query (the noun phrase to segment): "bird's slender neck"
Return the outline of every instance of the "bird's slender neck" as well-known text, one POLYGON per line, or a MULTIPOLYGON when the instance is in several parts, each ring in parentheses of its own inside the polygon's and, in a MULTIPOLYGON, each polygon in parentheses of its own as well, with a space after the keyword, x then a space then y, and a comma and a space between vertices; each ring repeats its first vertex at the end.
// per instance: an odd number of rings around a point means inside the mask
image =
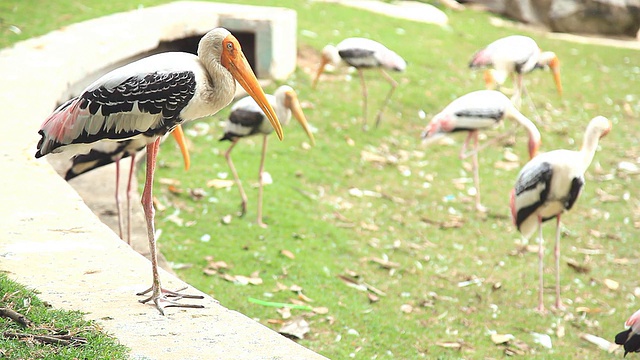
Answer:
POLYGON ((529 137, 530 146, 537 146, 533 150, 530 148, 530 156, 533 157, 541 141, 541 135, 534 123, 521 113, 513 106, 507 109, 507 115, 510 116, 514 119, 528 131, 529 137))
POLYGON ((280 92, 275 95, 276 101, 276 105, 275 103, 274 109, 279 120, 282 125, 286 125, 289 121, 291 117, 291 111, 286 105, 286 92, 280 92))
POLYGON ((582 155, 583 167, 584 169, 588 168, 592 161, 598 146, 599 140, 601 135, 596 129, 592 127, 588 127, 585 133, 582 146, 580 152, 582 155))

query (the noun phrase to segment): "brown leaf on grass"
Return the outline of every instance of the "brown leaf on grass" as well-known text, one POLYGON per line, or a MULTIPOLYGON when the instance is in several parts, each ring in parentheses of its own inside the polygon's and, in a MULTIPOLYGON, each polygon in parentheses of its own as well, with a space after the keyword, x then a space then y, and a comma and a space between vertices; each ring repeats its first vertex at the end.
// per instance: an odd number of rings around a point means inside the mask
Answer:
POLYGON ((161 212, 165 211, 167 207, 157 198, 155 197, 153 197, 153 203, 154 207, 157 212, 161 212))
POLYGON ((426 217, 421 217, 421 221, 426 223, 428 224, 437 225, 440 229, 461 228, 464 224, 464 220, 463 218, 453 217, 448 220, 444 221, 438 221, 430 219, 426 217))
POLYGON ((598 196, 598 200, 601 202, 618 202, 620 201, 620 197, 615 195, 612 195, 607 193, 603 190, 599 188, 596 188, 596 195, 598 196))
POLYGON ((371 261, 378 264, 379 265, 383 268, 387 269, 398 268, 400 267, 400 264, 395 262, 390 261, 387 259, 382 259, 374 257, 369 259, 371 261))
POLYGON ((400 309, 402 312, 407 314, 413 312, 413 306, 409 304, 402 304, 400 307, 400 309))
POLYGON ((280 319, 269 319, 268 318, 267 323, 272 324, 282 324, 280 325, 284 324, 284 321, 280 319))
POLYGON ((279 308, 275 310, 280 314, 283 319, 289 319, 291 316, 291 308, 289 307, 282 307, 284 308, 279 308))
POLYGON ((611 290, 616 290, 619 288, 619 284, 617 281, 610 279, 604 279, 603 283, 604 283, 605 286, 611 290))
POLYGON ((295 285, 291 285, 288 289, 293 292, 300 292, 304 289, 301 286, 294 284, 295 285))
POLYGON ((378 296, 372 293, 367 293, 368 298, 370 302, 370 303, 374 303, 379 301, 380 300, 378 296))
POLYGON ((207 180, 206 186, 211 188, 218 189, 228 188, 233 186, 234 185, 234 181, 233 180, 221 179, 213 179, 208 181, 207 180))
POLYGON ((292 304, 299 305, 307 306, 307 303, 301 300, 294 298, 290 298, 289 300, 292 304))
POLYGON ((158 182, 163 185, 175 186, 179 186, 181 184, 180 180, 169 178, 161 178, 157 180, 159 181, 158 182))
POLYGON ((568 259, 570 260, 567 260, 567 265, 578 273, 582 273, 586 274, 590 272, 591 271, 591 267, 586 264, 579 264, 576 260, 572 259, 568 259))
POLYGON ((313 300, 305 295, 301 292, 298 293, 298 298, 303 301, 308 303, 309 302, 313 302, 313 300))
POLYGON ((508 343, 510 341, 515 339, 515 337, 511 334, 504 334, 492 333, 491 335, 491 339, 493 343, 497 345, 500 344, 508 343))
POLYGON ((299 317, 287 322, 280 328, 279 333, 291 339, 303 339, 305 334, 310 331, 310 327, 308 322, 302 317, 299 317))
POLYGON ((280 251, 281 254, 290 259, 295 259, 295 256, 291 251, 284 249, 280 251))
POLYGON ((318 314, 323 315, 328 313, 329 311, 330 310, 326 307, 314 307, 312 311, 316 314, 318 314))
POLYGON ((507 171, 511 171, 520 168, 521 164, 517 162, 505 161, 498 161, 494 163, 494 168, 499 169, 507 171))
POLYGON ((189 194, 194 201, 197 201, 202 199, 206 194, 206 192, 201 188, 194 188, 196 189, 191 189, 189 190, 189 194))
POLYGON ((207 267, 203 269, 203 273, 206 275, 211 276, 219 274, 217 270, 212 268, 207 267))
POLYGON ((436 345, 441 347, 448 348, 458 349, 462 348, 462 344, 459 342, 436 342, 436 345))
POLYGON ((379 229, 379 227, 377 225, 373 224, 369 224, 362 222, 361 221, 360 226, 363 230, 376 231, 380 230, 379 229))

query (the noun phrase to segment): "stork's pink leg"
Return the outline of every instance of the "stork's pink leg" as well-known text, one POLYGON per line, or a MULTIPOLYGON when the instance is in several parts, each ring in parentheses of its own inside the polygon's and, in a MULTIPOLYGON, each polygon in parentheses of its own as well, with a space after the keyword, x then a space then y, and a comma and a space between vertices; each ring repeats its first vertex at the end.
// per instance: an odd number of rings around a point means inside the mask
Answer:
POLYGON ((247 197, 245 192, 242 186, 242 184, 231 158, 231 152, 235 146, 239 139, 240 138, 234 138, 229 148, 225 153, 225 158, 230 168, 236 184, 238 187, 241 197, 241 212, 240 216, 244 216, 246 212, 247 208, 247 197))
POLYGON ((123 233, 123 221, 121 213, 121 208, 119 194, 119 190, 120 168, 120 159, 119 157, 115 159, 116 172, 115 175, 116 179, 115 180, 115 199, 117 210, 117 218, 118 222, 119 234, 120 238, 124 240, 123 233))
POLYGON ((381 120, 382 115, 387 106, 394 91, 398 85, 397 81, 396 81, 381 68, 379 68, 382 74, 386 80, 390 83, 391 87, 381 108, 380 108, 376 117, 376 121, 375 125, 377 129, 381 120))
POLYGON ((542 217, 538 214, 538 228, 539 232, 538 237, 539 244, 538 255, 538 264, 539 280, 539 284, 538 305, 536 310, 540 313, 545 314, 545 309, 543 301, 543 263, 544 247, 544 243, 542 231, 542 217))
POLYGON ((131 154, 131 163, 130 167, 129 174, 127 189, 127 242, 130 246, 131 242, 131 198, 133 189, 132 187, 133 181, 133 177, 135 165, 135 152, 131 154))
POLYGON ((474 179, 474 184, 476 191, 475 198, 476 202, 475 206, 477 211, 481 212, 485 212, 488 210, 481 204, 480 193, 480 184, 479 171, 478 150, 477 152, 478 146, 478 132, 474 130, 473 134, 474 140, 474 150, 472 158, 473 173, 474 179))
POLYGON ((365 81, 364 74, 362 69, 358 68, 358 72, 361 80, 361 84, 363 96, 363 130, 368 130, 367 123, 367 92, 365 81))
POLYGON ((266 134, 263 138, 263 143, 261 160, 259 170, 259 186, 257 218, 257 222, 260 227, 265 228, 268 226, 262 222, 262 217, 263 192, 264 179, 263 178, 264 165, 266 154, 267 145, 268 137, 266 134))
POLYGON ((464 142, 460 152, 459 157, 460 159, 464 159, 468 157, 471 154, 466 153, 466 149, 471 138, 475 136, 473 135, 478 132, 474 130, 473 131, 469 131, 469 133, 467 137, 464 142))
POLYGON ((185 298, 203 299, 203 296, 189 295, 185 295, 175 292, 162 289, 158 272, 157 251, 156 245, 154 221, 155 211, 153 204, 153 200, 152 187, 157 154, 160 143, 160 138, 158 138, 152 143, 147 146, 147 164, 145 184, 144 190, 142 196, 142 204, 146 220, 152 266, 153 282, 151 288, 136 295, 143 295, 151 292, 151 296, 140 301, 142 304, 152 300, 161 314, 164 315, 163 308, 170 307, 203 308, 201 305, 180 304, 176 301, 185 298), (175 300, 170 300, 169 297, 175 297, 175 300))
POLYGON ((561 231, 560 227, 561 223, 561 217, 559 214, 557 217, 556 235, 556 239, 554 251, 555 258, 556 272, 556 300, 555 305, 556 309, 560 310, 564 310, 565 308, 563 304, 561 299, 560 278, 560 239, 561 231))

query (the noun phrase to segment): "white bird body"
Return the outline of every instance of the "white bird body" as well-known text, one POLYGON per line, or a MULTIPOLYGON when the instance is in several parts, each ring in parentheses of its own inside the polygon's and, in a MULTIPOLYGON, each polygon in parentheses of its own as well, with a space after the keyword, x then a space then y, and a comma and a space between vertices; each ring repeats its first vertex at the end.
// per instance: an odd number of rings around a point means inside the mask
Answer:
POLYGON ((640 310, 638 310, 625 322, 625 326, 629 328, 616 335, 615 339, 615 343, 619 345, 623 345, 625 352, 624 356, 626 357, 627 353, 632 352, 640 352, 640 310))
POLYGON ((342 40, 337 46, 328 45, 323 48, 321 63, 312 84, 314 88, 327 63, 337 65, 343 62, 357 69, 361 80, 361 84, 363 95, 363 128, 367 129, 367 91, 364 79, 363 69, 374 68, 379 69, 383 76, 390 84, 391 88, 386 97, 385 100, 376 117, 376 126, 380 124, 382 113, 388 104, 393 93, 398 84, 395 80, 386 73, 384 69, 396 71, 404 71, 407 65, 405 60, 399 55, 382 44, 373 40, 364 38, 355 37, 342 40))
POLYGON ((600 138, 606 135, 611 130, 611 122, 603 116, 597 116, 590 121, 585 132, 582 148, 578 151, 573 151, 561 149, 540 154, 531 160, 521 169, 511 194, 510 204, 513 223, 525 238, 529 238, 538 228, 539 234, 539 294, 538 311, 543 312, 544 308, 542 293, 543 289, 542 274, 543 251, 542 222, 556 218, 556 241, 554 250, 556 262, 556 308, 562 308, 560 297, 559 259, 560 253, 559 243, 560 239, 560 221, 562 214, 572 208, 580 195, 585 182, 584 174, 592 161, 600 138))
MULTIPOLYGON (((479 90, 464 95, 454 100, 439 113, 434 116, 421 135, 426 142, 442 134, 465 131, 469 133, 460 152, 460 159, 473 155, 474 184, 476 188, 476 208, 480 211, 486 211, 480 202, 480 191, 479 168, 477 154, 481 149, 492 143, 488 142, 482 148, 478 148, 478 132, 483 129, 490 128, 501 122, 505 118, 513 119, 525 128, 529 135, 528 149, 531 159, 535 156, 541 140, 540 134, 536 126, 515 108, 511 101, 501 92, 493 90, 479 90), (474 149, 470 155, 466 153, 468 142, 474 140, 474 149)), ((500 140, 499 136, 493 142, 500 140)))
POLYGON ((267 114, 278 135, 282 140, 282 130, 273 109, 267 102, 254 74, 247 61, 236 38, 226 29, 216 28, 204 35, 198 44, 198 56, 184 53, 166 53, 151 56, 114 70, 98 79, 84 90, 79 96, 64 103, 45 120, 39 132, 41 136, 35 156, 38 158, 52 152, 72 151, 76 154, 88 152, 95 143, 102 141, 126 142, 131 140, 147 142, 147 160, 145 186, 142 196, 142 204, 145 215, 151 255, 153 282, 151 287, 138 295, 151 292, 151 296, 141 302, 152 301, 162 315, 164 306, 183 307, 202 307, 198 305, 187 305, 176 302, 183 298, 201 298, 162 289, 158 272, 152 187, 157 155, 161 137, 181 124, 216 112, 229 104, 235 93, 236 79, 246 91, 257 99, 267 114))
MULTIPOLYGON (((232 142, 225 155, 226 160, 230 168, 242 199, 241 208, 241 216, 246 213, 247 203, 247 197, 232 160, 231 152, 240 138, 261 134, 264 136, 263 140, 262 155, 259 170, 259 187, 257 223, 262 227, 266 227, 262 220, 263 176, 264 165, 268 135, 272 133, 273 129, 263 111, 251 97, 245 97, 236 102, 231 108, 231 112, 225 123, 224 134, 220 141, 228 140, 232 142)), ((295 92, 290 86, 284 85, 278 88, 273 95, 265 95, 284 127, 293 115, 303 127, 313 146, 315 141, 295 92)))
POLYGON ((555 53, 548 51, 542 52, 534 39, 529 37, 520 35, 511 35, 494 41, 484 48, 476 52, 469 64, 470 68, 492 67, 485 75, 485 80, 489 88, 495 84, 502 86, 511 73, 517 77, 516 85, 516 98, 518 102, 520 98, 523 85, 522 82, 522 75, 531 72, 537 68, 543 68, 547 67, 551 68, 555 83, 559 94, 562 95, 562 86, 560 76, 559 61, 555 53))

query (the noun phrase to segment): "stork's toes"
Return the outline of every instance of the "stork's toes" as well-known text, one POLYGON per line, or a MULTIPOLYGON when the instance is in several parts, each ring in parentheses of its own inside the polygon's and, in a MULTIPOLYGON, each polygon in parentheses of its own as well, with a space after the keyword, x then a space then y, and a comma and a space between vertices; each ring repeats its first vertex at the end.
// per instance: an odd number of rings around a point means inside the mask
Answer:
POLYGON ((205 296, 184 294, 179 292, 186 289, 186 287, 176 291, 172 291, 161 288, 157 295, 153 293, 153 288, 150 288, 135 295, 141 296, 151 292, 153 295, 138 301, 141 303, 145 303, 152 301, 161 314, 164 315, 164 308, 172 307, 195 308, 204 308, 204 305, 186 304, 178 303, 178 301, 184 298, 191 299, 203 299, 205 296))

